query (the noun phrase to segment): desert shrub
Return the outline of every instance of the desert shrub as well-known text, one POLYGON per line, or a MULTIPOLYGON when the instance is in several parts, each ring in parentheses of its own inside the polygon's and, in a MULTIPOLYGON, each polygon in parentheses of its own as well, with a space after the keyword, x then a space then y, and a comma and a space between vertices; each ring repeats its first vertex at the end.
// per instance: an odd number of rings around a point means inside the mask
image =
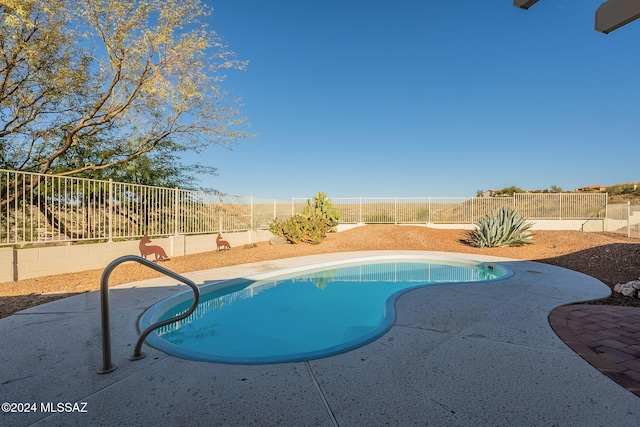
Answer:
POLYGON ((309 199, 302 213, 283 221, 275 219, 270 226, 270 230, 274 235, 286 238, 290 243, 306 243, 319 244, 326 235, 327 232, 333 231, 341 216, 341 212, 333 206, 331 199, 328 199, 325 193, 319 192, 313 197, 313 204, 309 199))
POLYGON ((275 220, 270 226, 270 231, 275 235, 286 238, 289 243, 307 243, 318 244, 325 237, 327 230, 325 226, 323 218, 315 216, 296 215, 284 221, 275 220))
POLYGON ((517 210, 507 207, 503 207, 499 209, 493 210, 491 215, 487 215, 482 219, 475 223, 476 229, 470 232, 470 240, 476 247, 485 247, 516 246, 531 243, 531 235, 528 231, 533 224, 531 222, 527 222, 517 210))
POLYGON ((371 224, 378 223, 394 223, 395 219, 393 215, 392 214, 384 213, 376 213, 366 216, 365 215, 364 222, 367 223, 371 224))
POLYGON ((522 189, 518 187, 514 186, 510 186, 497 191, 495 193, 496 196, 504 196, 513 197, 515 193, 524 193, 526 192, 522 189))
POLYGON ((632 184, 618 184, 616 185, 607 187, 606 191, 612 196, 621 195, 625 195, 640 196, 640 186, 632 184))

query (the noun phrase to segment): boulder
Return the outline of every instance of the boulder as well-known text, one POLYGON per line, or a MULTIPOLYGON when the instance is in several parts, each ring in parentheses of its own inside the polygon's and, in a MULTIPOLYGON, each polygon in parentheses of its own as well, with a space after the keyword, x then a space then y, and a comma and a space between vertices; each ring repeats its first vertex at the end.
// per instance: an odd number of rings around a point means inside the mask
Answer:
POLYGON ((637 291, 633 286, 632 284, 628 283, 624 284, 620 287, 620 293, 625 296, 629 297, 634 296, 637 292, 637 291))
POLYGON ((279 236, 274 236, 269 239, 269 243, 272 245, 276 245, 285 244, 287 243, 287 239, 283 237, 279 236))

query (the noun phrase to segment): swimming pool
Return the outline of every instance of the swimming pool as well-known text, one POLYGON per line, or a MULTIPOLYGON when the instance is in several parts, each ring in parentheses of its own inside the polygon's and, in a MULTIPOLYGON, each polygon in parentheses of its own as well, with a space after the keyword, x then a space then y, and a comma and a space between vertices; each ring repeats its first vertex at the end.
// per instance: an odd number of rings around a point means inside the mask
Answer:
MULTIPOLYGON (((159 328, 147 337, 147 343, 174 356, 195 360, 242 364, 280 363, 315 359, 345 352, 375 340, 390 328, 395 318, 394 303, 398 296, 413 288, 432 285, 495 281, 511 276, 512 272, 504 266, 468 260, 417 255, 374 256, 282 270, 202 286, 200 303, 193 314, 184 320, 159 328)), ((140 319, 139 326, 141 330, 156 322, 186 311, 193 301, 191 292, 185 292, 162 301, 150 308, 140 319)))

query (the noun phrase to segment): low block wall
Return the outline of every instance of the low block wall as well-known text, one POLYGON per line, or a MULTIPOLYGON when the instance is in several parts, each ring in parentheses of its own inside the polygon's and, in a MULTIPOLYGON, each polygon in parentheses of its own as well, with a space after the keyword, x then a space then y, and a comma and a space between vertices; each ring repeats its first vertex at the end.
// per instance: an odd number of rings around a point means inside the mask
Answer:
POLYGON ((620 220, 608 219, 606 222, 606 231, 618 232, 622 231, 626 232, 629 226, 629 221, 625 219, 626 220, 620 220))
MULTIPOLYGON (((112 260, 125 255, 139 255, 138 241, 128 241, 93 244, 68 245, 23 249, 0 248, 0 282, 8 282, 16 280, 105 268, 112 260)), ((153 239, 150 245, 160 245, 170 257, 174 257, 211 251, 216 251, 216 234, 212 235, 177 235, 164 238, 153 239)), ((553 221, 534 221, 533 230, 579 230, 597 232, 604 231, 605 225, 603 220, 557 220, 553 221)), ((222 235, 223 239, 229 242, 232 248, 252 243, 267 241, 274 235, 267 230, 251 230, 246 232, 226 233, 222 235)), ((428 227, 458 229, 474 229, 472 224, 423 224, 428 227)), ((339 232, 360 226, 365 224, 340 224, 337 228, 339 232)))
POLYGON ((16 251, 12 248, 0 248, 0 282, 7 282, 16 280, 16 275, 14 271, 14 258, 16 251))
MULTIPOLYGON (((593 220, 589 221, 587 229, 583 229, 583 225, 586 225, 585 220, 533 220, 531 230, 566 230, 599 232, 603 231, 603 220, 593 220)), ((427 223, 426 226, 431 228, 446 229, 461 229, 470 230, 474 229, 474 224, 443 224, 427 223)))
POLYGON ((534 230, 562 230, 585 231, 595 232, 596 231, 603 231, 602 226, 602 220, 592 220, 588 223, 584 220, 538 220, 536 221, 532 221, 534 224, 531 229, 534 230))
MULTIPOLYGON (((120 256, 129 255, 140 255, 139 248, 139 241, 118 242, 42 247, 15 250, 11 248, 0 248, 0 282, 4 282, 60 274, 106 268, 109 263, 120 256)), ((152 239, 151 245, 161 246, 170 257, 174 257, 210 251, 216 251, 216 235, 204 235, 192 236, 178 235, 164 238, 152 239)), ((223 238, 233 247, 241 246, 246 244, 269 240, 274 235, 267 231, 253 231, 223 234, 223 238)), ((153 255, 147 257, 152 260, 153 255)))

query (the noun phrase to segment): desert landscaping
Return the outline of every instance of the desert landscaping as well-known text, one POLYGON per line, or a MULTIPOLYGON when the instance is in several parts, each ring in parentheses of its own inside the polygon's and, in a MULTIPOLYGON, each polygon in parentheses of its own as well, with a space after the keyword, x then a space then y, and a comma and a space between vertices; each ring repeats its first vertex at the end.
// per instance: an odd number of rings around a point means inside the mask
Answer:
MULTIPOLYGON (((488 255, 546 263, 570 269, 595 277, 612 288, 617 284, 637 280, 640 276, 640 240, 611 233, 589 233, 578 231, 533 231, 533 244, 514 247, 477 248, 468 243, 466 230, 435 229, 422 226, 369 225, 337 233, 331 233, 319 244, 290 244, 274 245, 264 242, 232 248, 224 251, 216 251, 215 243, 212 238, 212 251, 180 257, 175 257, 162 263, 164 267, 179 273, 215 268, 233 265, 323 253, 376 250, 416 250, 488 255)), ((0 283, 0 318, 9 316, 21 310, 75 294, 99 290, 101 269, 82 272, 0 283)), ((158 276, 156 272, 138 264, 131 263, 118 266, 109 279, 112 286, 158 276)), ((613 305, 640 306, 640 299, 623 296, 613 292, 610 298, 591 303, 613 305)))

